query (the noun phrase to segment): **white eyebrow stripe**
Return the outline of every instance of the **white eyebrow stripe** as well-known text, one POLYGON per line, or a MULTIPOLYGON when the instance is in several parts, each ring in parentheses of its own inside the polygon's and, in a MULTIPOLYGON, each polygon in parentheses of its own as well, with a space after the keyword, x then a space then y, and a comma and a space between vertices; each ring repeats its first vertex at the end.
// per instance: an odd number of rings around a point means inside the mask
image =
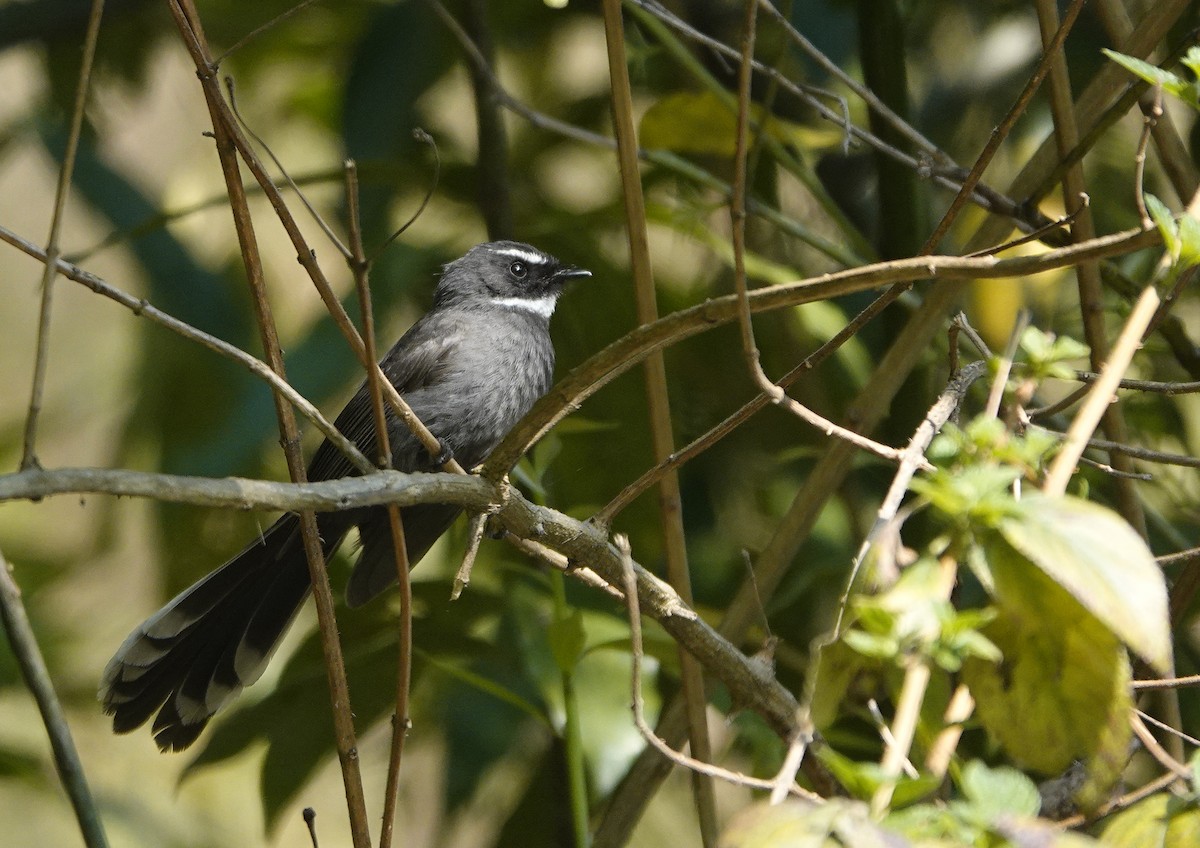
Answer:
POLYGON ((507 308, 525 312, 542 317, 548 320, 554 313, 557 297, 548 295, 535 299, 512 297, 502 297, 491 299, 491 304, 498 307, 507 308))
POLYGON ((503 248, 493 248, 493 252, 503 255, 525 260, 531 264, 540 265, 549 265, 551 261, 549 257, 542 254, 520 248, 512 247, 505 247, 503 248))

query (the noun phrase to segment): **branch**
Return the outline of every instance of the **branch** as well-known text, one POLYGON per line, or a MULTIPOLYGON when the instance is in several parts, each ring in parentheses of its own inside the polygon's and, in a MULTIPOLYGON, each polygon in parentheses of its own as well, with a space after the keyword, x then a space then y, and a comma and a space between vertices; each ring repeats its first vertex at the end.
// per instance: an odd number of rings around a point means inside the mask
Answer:
MULTIPOLYGON (((316 426, 361 472, 370 473, 376 467, 304 397, 300 394, 282 377, 270 369, 265 363, 235 346, 196 328, 156 308, 144 299, 140 299, 111 285, 96 275, 60 259, 54 263, 59 274, 90 289, 94 292, 112 300, 131 310, 135 316, 144 317, 161 326, 236 362, 264 381, 274 390, 282 394, 302 415, 316 426)), ((49 261, 46 251, 0 225, 0 240, 4 241, 33 258, 45 263, 49 261)))
MULTIPOLYGON (((747 294, 751 313, 773 310, 864 291, 890 284, 933 278, 943 280, 985 279, 1029 275, 1075 264, 1083 260, 1123 254, 1162 243, 1157 230, 1133 229, 1034 255, 1005 258, 988 257, 922 256, 873 264, 803 279, 784 285, 755 289, 747 294)), ((484 465, 484 475, 495 479, 510 471, 520 457, 555 424, 610 381, 634 367, 651 353, 737 319, 738 295, 730 294, 672 313, 650 324, 635 329, 588 359, 559 382, 509 434, 484 465)))
MULTIPOLYGON (((0 500, 36 500, 52 495, 89 493, 152 498, 172 502, 246 509, 308 509, 319 511, 389 504, 445 503, 484 513, 499 503, 496 519, 506 531, 521 539, 535 541, 586 567, 587 583, 597 575, 611 586, 622 586, 624 565, 619 551, 594 527, 552 509, 533 504, 513 488, 504 494, 498 486, 481 477, 442 473, 408 474, 395 471, 314 483, 276 483, 235 478, 211 479, 107 469, 28 470, 0 476, 0 500)), ((635 563, 640 608, 653 618, 709 672, 724 682, 739 705, 758 712, 777 733, 788 739, 794 731, 796 700, 761 663, 754 662, 707 624, 668 584, 635 563)))
POLYGON ((85 844, 90 848, 107 848, 108 842, 64 714, 23 605, 20 590, 10 572, 10 567, 0 551, 0 619, 18 667, 37 703, 54 755, 55 765, 76 815, 85 844))

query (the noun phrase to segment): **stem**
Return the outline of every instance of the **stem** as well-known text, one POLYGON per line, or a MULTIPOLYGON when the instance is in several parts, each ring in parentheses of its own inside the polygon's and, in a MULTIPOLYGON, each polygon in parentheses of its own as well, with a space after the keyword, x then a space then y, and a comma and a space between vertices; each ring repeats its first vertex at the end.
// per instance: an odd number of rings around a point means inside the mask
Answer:
POLYGON ((45 383, 49 351, 49 337, 54 285, 57 276, 58 244, 62 221, 74 169, 104 4, 103 0, 94 0, 87 25, 80 71, 62 166, 59 175, 46 250, 48 260, 43 267, 42 296, 39 311, 36 350, 29 406, 24 435, 23 453, 20 468, 25 469, 39 467, 36 451, 36 437, 45 383))
POLYGON ((90 848, 107 848, 107 838, 67 722, 22 602, 20 590, 11 573, 9 565, 0 551, 0 618, 19 669, 38 706, 52 749, 56 768, 74 810, 85 844, 90 848))
MULTIPOLYGON (((589 827, 589 804, 580 710, 572 670, 561 668, 560 673, 564 703, 565 722, 564 737, 573 834, 576 848, 586 848, 590 844, 589 827)), ((569 618, 571 612, 566 596, 564 574, 554 571, 549 574, 556 622, 561 622, 569 618)))
MULTIPOLYGON (((645 210, 638 161, 638 149, 621 14, 621 0, 604 0, 603 8, 617 146, 638 320, 642 326, 653 324, 659 317, 649 253, 645 210)), ((692 596, 678 475, 670 469, 658 479, 659 505, 668 579, 685 603, 692 605, 692 596)), ((674 438, 664 358, 661 352, 653 352, 645 359, 644 378, 655 462, 661 463, 674 453, 674 438)), ((692 756, 705 761, 712 759, 712 746, 708 735, 705 685, 702 670, 695 658, 681 650, 679 655, 682 689, 687 708, 692 756)), ((703 846, 715 846, 718 836, 713 782, 693 772, 693 792, 703 846)))

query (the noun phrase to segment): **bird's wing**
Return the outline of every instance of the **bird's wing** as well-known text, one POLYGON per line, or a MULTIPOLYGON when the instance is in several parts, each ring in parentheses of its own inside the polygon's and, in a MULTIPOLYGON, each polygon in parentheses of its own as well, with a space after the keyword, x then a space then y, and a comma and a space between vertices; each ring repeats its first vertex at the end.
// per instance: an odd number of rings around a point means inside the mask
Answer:
MULTIPOLYGON (((384 373, 402 395, 433 386, 442 379, 460 339, 459 334, 441 322, 422 321, 415 325, 398 341, 380 363, 384 373)), ((359 447, 368 458, 375 461, 377 452, 376 430, 368 386, 365 380, 334 422, 336 427, 359 447)), ((351 474, 354 469, 341 452, 326 440, 320 445, 308 469, 308 479, 315 481, 339 478, 351 474)), ((389 420, 395 420, 389 408, 388 413, 389 420)))

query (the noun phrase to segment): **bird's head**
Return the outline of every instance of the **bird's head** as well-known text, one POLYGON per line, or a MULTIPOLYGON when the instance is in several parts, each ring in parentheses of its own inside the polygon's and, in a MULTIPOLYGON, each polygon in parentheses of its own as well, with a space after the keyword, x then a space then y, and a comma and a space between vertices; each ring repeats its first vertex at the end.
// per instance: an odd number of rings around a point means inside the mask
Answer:
POLYGON ((500 307, 534 314, 549 318, 566 283, 571 279, 591 276, 591 272, 562 263, 554 257, 527 244, 511 241, 499 241, 480 244, 470 249, 465 255, 446 266, 434 294, 434 308, 472 305, 500 307))

